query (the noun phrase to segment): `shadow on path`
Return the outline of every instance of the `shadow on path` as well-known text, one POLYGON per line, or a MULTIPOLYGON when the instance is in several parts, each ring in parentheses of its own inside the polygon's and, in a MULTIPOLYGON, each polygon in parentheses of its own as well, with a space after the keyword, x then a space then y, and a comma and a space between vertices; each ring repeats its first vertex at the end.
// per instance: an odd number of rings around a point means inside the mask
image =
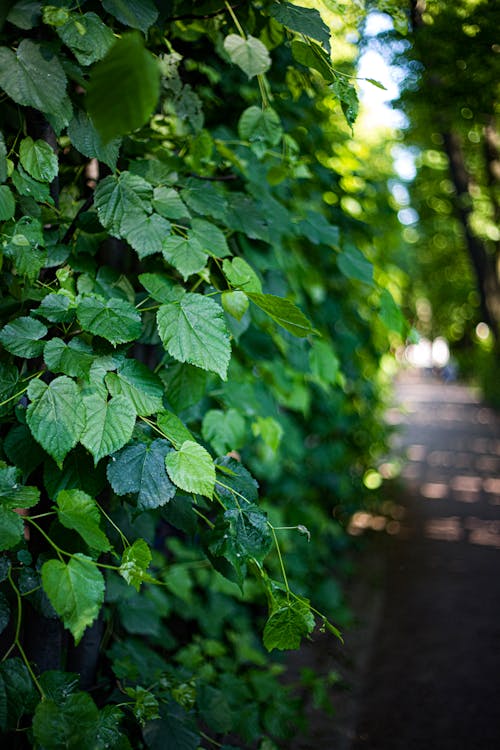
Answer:
POLYGON ((395 409, 388 416, 393 422, 402 421, 399 443, 409 460, 403 472, 401 503, 406 510, 397 534, 387 539, 388 568, 385 596, 358 712, 358 727, 350 750, 494 750, 500 747, 500 418, 480 403, 468 388, 406 374, 398 386, 397 395, 407 414, 395 409))

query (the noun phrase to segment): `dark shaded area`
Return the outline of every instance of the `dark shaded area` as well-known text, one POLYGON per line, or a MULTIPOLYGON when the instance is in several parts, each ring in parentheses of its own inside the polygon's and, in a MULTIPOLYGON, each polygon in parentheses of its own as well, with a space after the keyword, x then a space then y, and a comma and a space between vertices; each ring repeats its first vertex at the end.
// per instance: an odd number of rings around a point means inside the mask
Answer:
POLYGON ((400 524, 392 527, 393 534, 386 537, 387 575, 385 598, 360 703, 358 726, 351 750, 424 750, 489 750, 500 746, 500 417, 482 405, 467 388, 407 374, 398 387, 398 397, 406 411, 405 417, 396 409, 389 417, 404 424, 399 440, 409 460, 403 474, 401 502, 405 510, 400 524))

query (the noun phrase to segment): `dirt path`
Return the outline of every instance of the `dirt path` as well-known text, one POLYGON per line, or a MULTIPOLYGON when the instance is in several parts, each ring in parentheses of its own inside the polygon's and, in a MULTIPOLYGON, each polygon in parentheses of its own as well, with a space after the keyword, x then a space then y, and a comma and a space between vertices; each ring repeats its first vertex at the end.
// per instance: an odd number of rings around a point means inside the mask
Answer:
MULTIPOLYGON (((407 375, 399 385, 398 396, 407 410, 399 440, 409 459, 403 474, 401 502, 405 510, 399 533, 387 538, 387 584, 358 713, 357 729, 350 750, 495 750, 500 747, 500 418, 482 405, 467 388, 407 375)), ((395 422, 399 411, 392 414, 395 422)))

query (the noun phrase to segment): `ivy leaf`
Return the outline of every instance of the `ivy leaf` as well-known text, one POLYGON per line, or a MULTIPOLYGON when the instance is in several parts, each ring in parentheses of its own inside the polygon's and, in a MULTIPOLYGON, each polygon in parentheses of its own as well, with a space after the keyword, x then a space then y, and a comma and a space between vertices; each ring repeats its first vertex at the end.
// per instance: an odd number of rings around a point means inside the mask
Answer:
POLYGON ((168 442, 162 439, 157 439, 150 444, 136 443, 127 446, 111 457, 107 467, 107 476, 115 494, 122 495, 132 493, 138 493, 137 506, 140 510, 149 510, 166 505, 175 496, 176 488, 171 482, 166 472, 165 459, 172 449, 168 442))
POLYGON ((105 338, 114 345, 133 341, 140 336, 142 328, 140 316, 133 305, 124 299, 114 298, 106 300, 100 297, 92 295, 85 295, 77 306, 77 318, 83 330, 105 338))
POLYGON ((96 465, 100 459, 115 452, 121 448, 131 439, 133 430, 135 425, 136 415, 133 405, 129 399, 123 395, 117 395, 108 400, 96 391, 83 396, 86 414, 86 424, 80 439, 81 443, 89 450, 94 459, 96 465))
POLYGON ((157 414, 157 420, 158 426, 168 439, 174 446, 177 449, 187 440, 195 441, 191 433, 178 416, 171 412, 163 410, 157 414))
POLYGON ((49 750, 59 750, 63 748, 69 748, 74 749, 94 747, 96 727, 99 719, 99 712, 89 693, 77 692, 69 695, 62 701, 57 702, 50 698, 40 701, 36 708, 33 719, 33 733, 38 745, 49 750))
POLYGON ((186 238, 176 235, 167 238, 163 245, 163 255, 166 261, 179 271, 185 281, 191 275, 200 271, 205 267, 208 255, 203 250, 201 245, 196 237, 190 236, 186 238))
POLYGON ((224 40, 224 48, 230 59, 236 65, 250 78, 264 73, 271 67, 271 59, 268 51, 265 45, 258 39, 250 35, 245 39, 236 34, 230 34, 224 40))
POLYGON ((264 645, 269 652, 274 649, 285 650, 299 648, 303 637, 311 633, 315 625, 314 617, 306 600, 291 598, 287 600, 283 598, 279 607, 272 612, 265 625, 263 636, 264 645))
POLYGON ((90 346, 81 339, 75 338, 71 339, 68 343, 57 337, 49 340, 46 344, 44 350, 44 360, 47 366, 51 371, 56 373, 60 372, 66 375, 79 378, 84 378, 88 377, 91 365, 94 362, 95 356, 90 346))
POLYGON ((84 425, 84 418, 82 406, 82 399, 78 386, 70 377, 62 376, 56 378, 48 385, 36 379, 29 384, 28 395, 31 401, 27 409, 26 415, 27 423, 34 437, 61 468, 65 456, 76 444, 80 438, 84 425))
POLYGON ((241 449, 245 441, 246 433, 246 424, 244 419, 236 409, 230 409, 225 412, 215 409, 209 411, 204 415, 202 425, 202 435, 205 440, 210 443, 217 454, 222 455, 228 451, 241 449))
POLYGON ((145 35, 158 16, 158 10, 152 0, 102 0, 102 4, 106 11, 112 15, 124 25, 141 30, 145 35))
POLYGON ((122 220, 120 230, 122 235, 127 241, 136 251, 140 259, 164 250, 170 238, 171 230, 171 226, 169 222, 158 214, 154 213, 151 215, 143 214, 133 214, 129 217, 126 217, 122 220))
POLYGON ((251 301, 268 315, 273 320, 278 324, 297 337, 305 337, 315 332, 310 322, 298 307, 285 298, 278 297, 274 295, 249 293, 248 296, 251 301))
POLYGON ((121 138, 116 138, 104 143, 99 133, 96 129, 87 113, 78 109, 68 126, 68 134, 73 145, 80 153, 89 158, 96 158, 109 166, 111 170, 115 170, 121 143, 121 138))
POLYGON ((126 220, 130 221, 132 217, 141 218, 145 212, 150 213, 153 190, 150 184, 140 176, 125 171, 118 175, 109 175, 97 185, 94 196, 94 204, 97 210, 99 220, 105 229, 115 236, 121 237, 122 223, 126 220))
POLYGON ((56 499, 58 519, 62 525, 69 529, 74 529, 91 549, 101 552, 109 551, 111 546, 106 536, 99 526, 100 520, 100 513, 94 499, 81 490, 73 489, 59 492, 56 499))
POLYGON ((26 137, 21 142, 19 151, 20 161, 27 173, 37 180, 43 182, 52 182, 58 174, 58 160, 56 155, 50 145, 44 141, 40 140, 33 141, 32 137, 26 137))
POLYGON ((217 226, 212 223, 198 218, 194 218, 191 223, 192 229, 192 235, 199 243, 203 251, 214 257, 223 258, 231 254, 224 233, 217 226))
POLYGON ((150 548, 144 539, 140 538, 124 551, 121 564, 118 572, 124 579, 138 591, 142 583, 151 579, 151 576, 146 573, 152 559, 150 548))
POLYGON ((62 620, 65 627, 70 630, 77 646, 85 630, 95 620, 98 615, 104 599, 105 584, 102 575, 90 558, 80 553, 75 553, 67 564, 57 560, 50 560, 44 563, 41 570, 42 582, 43 587, 53 607, 62 620))
POLYGON ((258 294, 262 294, 262 288, 261 283, 256 273, 244 259, 238 257, 231 260, 223 260, 223 272, 229 284, 234 287, 240 287, 246 293, 250 292, 258 294))
POLYGON ((0 468, 0 503, 3 507, 10 508, 30 508, 34 506, 38 503, 40 496, 40 492, 38 488, 33 486, 24 486, 20 480, 20 473, 17 467, 10 467, 4 466, 0 468))
POLYGON ((47 48, 29 39, 23 39, 18 46, 16 53, 5 47, 0 47, 0 85, 10 98, 22 106, 29 106, 48 114, 59 114, 63 108, 63 104, 66 94, 66 77, 63 69, 57 57, 47 48))
POLYGON ((337 257, 337 265, 342 274, 349 279, 358 280, 366 284, 373 286, 373 264, 367 260, 361 251, 352 245, 347 245, 337 257))
POLYGON ((171 356, 181 362, 187 362, 203 369, 215 372, 225 381, 231 353, 229 336, 223 316, 222 308, 210 298, 194 293, 186 293, 179 301, 162 305, 157 312, 157 325, 159 335, 165 348, 171 356))
MULTIPOLYGON (((104 58, 92 68, 87 89, 87 109, 97 129, 105 142, 141 127, 150 116, 158 101, 160 76, 155 57, 145 48, 143 39, 138 32, 129 32, 116 41, 104 58)), ((120 3, 125 9, 130 4, 120 3)), ((141 0, 140 6, 146 5, 145 1, 141 0)))
POLYGON ((239 120, 238 125, 238 133, 241 139, 273 146, 277 145, 281 140, 283 133, 279 117, 275 111, 269 107, 265 109, 255 106, 251 106, 244 111, 239 120))
POLYGON ((0 332, 0 342, 4 347, 8 351, 16 356, 27 358, 37 357, 41 355, 46 342, 40 340, 47 334, 48 330, 46 326, 36 319, 28 317, 20 317, 7 324, 0 332))
POLYGON ((247 296, 243 291, 236 291, 226 292, 222 293, 221 298, 222 305, 225 311, 237 320, 240 321, 243 317, 248 309, 249 305, 249 301, 247 296))
POLYGON ((0 506, 0 550, 5 550, 16 546, 23 539, 24 531, 24 522, 21 516, 12 510, 0 506))
POLYGON ((63 42, 74 54, 80 65, 89 65, 103 58, 112 46, 115 40, 112 30, 102 22, 94 12, 81 14, 71 13, 68 21, 62 25, 58 25, 55 30, 63 42))
POLYGON ((324 23, 318 10, 311 8, 300 7, 281 0, 272 4, 269 12, 274 19, 291 30, 320 42, 329 53, 330 51, 330 32, 328 26, 324 23))
POLYGON ((15 211, 15 201, 14 196, 12 192, 9 187, 5 185, 0 185, 0 221, 6 221, 14 217, 15 211))
POLYGON ((215 468, 210 454, 198 443, 186 440, 178 451, 172 451, 166 456, 165 461, 168 475, 174 484, 184 491, 202 495, 212 499, 215 482, 215 468))
POLYGON ((137 414, 145 416, 156 412, 162 408, 162 403, 164 388, 159 377, 149 370, 147 366, 136 360, 126 359, 115 373, 110 373, 106 376, 105 381, 112 396, 121 393, 129 399, 133 404, 137 414))

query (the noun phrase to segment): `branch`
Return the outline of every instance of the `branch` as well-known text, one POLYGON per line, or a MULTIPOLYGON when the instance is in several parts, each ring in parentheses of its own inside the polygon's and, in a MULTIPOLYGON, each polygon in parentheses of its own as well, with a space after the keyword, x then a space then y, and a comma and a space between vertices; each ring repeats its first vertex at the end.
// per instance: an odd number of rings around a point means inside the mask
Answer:
POLYGON ((93 202, 94 197, 92 192, 86 200, 79 209, 70 224, 62 240, 62 244, 67 244, 71 239, 75 231, 77 223, 79 218, 82 213, 89 209, 93 202))

